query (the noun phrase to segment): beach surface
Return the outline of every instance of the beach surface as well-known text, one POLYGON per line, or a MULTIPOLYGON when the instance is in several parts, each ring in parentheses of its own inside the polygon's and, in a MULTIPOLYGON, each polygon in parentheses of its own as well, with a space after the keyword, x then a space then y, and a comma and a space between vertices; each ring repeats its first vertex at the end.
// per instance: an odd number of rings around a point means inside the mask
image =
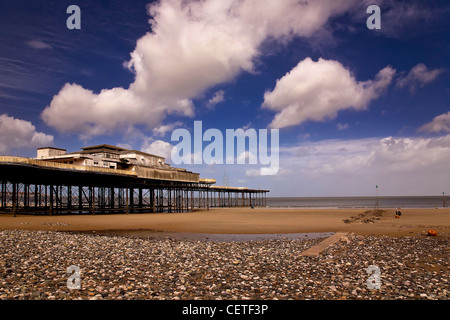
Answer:
POLYGON ((395 209, 383 209, 376 214, 374 210, 358 209, 301 209, 249 208, 219 208, 208 210, 202 210, 186 213, 113 214, 109 215, 16 215, 0 215, 0 230, 39 230, 85 232, 96 232, 102 234, 111 233, 127 235, 139 234, 156 235, 177 233, 190 234, 215 235, 234 234, 238 235, 314 233, 347 232, 363 235, 411 236, 418 235, 426 235, 429 229, 437 230, 439 236, 448 236, 450 232, 450 208, 410 209, 402 209, 402 214, 400 218, 395 218, 395 209))
POLYGON ((0 215, 0 261, 0 299, 21 300, 49 300, 98 299, 117 300, 150 299, 173 300, 214 299, 234 300, 313 299, 324 300, 379 300, 388 299, 417 300, 421 299, 446 300, 450 298, 449 258, 450 240, 449 233, 450 209, 403 209, 401 218, 395 218, 395 209, 377 212, 360 209, 312 209, 233 208, 191 212, 165 214, 18 216, 0 215), (71 273, 72 267, 79 268, 80 284, 74 290, 71 273), (438 235, 434 237, 426 236, 428 229, 435 229, 438 235), (370 275, 371 270, 381 275, 378 280, 370 275))

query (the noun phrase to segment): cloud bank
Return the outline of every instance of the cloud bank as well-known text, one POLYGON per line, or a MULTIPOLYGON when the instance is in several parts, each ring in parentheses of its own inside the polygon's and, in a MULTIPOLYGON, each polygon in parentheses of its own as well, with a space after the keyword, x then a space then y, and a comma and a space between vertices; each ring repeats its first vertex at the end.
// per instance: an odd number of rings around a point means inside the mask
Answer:
POLYGON ((317 194, 335 196, 346 196, 350 195, 369 196, 375 194, 375 185, 379 185, 381 194, 390 195, 426 195, 441 194, 448 186, 448 176, 441 173, 450 171, 450 135, 440 137, 426 138, 415 137, 411 138, 399 138, 395 137, 373 138, 346 140, 326 140, 315 142, 304 142, 299 145, 280 148, 280 174, 271 189, 277 190, 277 185, 283 190, 295 190, 291 194, 283 196, 312 196, 317 194))
POLYGON ((67 83, 53 98, 41 115, 45 123, 60 132, 75 133, 84 138, 111 133, 115 130, 137 125, 145 125, 149 128, 158 127, 167 115, 174 114, 189 117, 194 115, 193 99, 215 86, 232 80, 243 72, 255 72, 255 60, 264 54, 261 50, 262 43, 268 39, 286 43, 294 37, 310 37, 328 22, 330 17, 341 14, 349 10, 357 1, 340 0, 330 1, 320 0, 312 2, 291 0, 274 1, 270 0, 185 1, 171 0, 163 0, 147 6, 150 17, 151 31, 138 40, 135 50, 130 54, 131 58, 124 65, 135 74, 135 81, 127 88, 105 89, 96 93, 77 84, 67 83))
POLYGON ((6 154, 16 149, 29 148, 33 148, 45 146, 50 146, 53 142, 54 137, 37 131, 35 127, 31 122, 11 117, 3 113, 0 117, 0 153, 6 154))

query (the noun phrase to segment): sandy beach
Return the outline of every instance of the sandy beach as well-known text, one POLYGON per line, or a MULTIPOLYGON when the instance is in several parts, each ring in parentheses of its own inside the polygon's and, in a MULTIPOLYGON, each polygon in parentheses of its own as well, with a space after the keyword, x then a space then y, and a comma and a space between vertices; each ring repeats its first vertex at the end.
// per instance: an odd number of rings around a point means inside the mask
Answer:
POLYGON ((450 232, 450 208, 410 209, 402 209, 402 214, 400 218, 395 218, 395 209, 384 209, 379 217, 375 217, 364 209, 300 209, 246 208, 220 208, 222 209, 201 210, 188 213, 126 214, 104 215, 18 215, 14 217, 10 215, 0 215, 0 230, 41 230, 64 231, 85 231, 129 233, 175 232, 186 233, 219 234, 255 234, 318 233, 342 231, 363 235, 409 236, 424 234, 431 228, 436 230, 440 236, 448 236, 450 232))
POLYGON ((401 218, 395 218, 395 208, 377 213, 360 209, 308 209, 228 208, 181 213, 157 214, 42 216, 0 215, 0 299, 15 300, 27 299, 44 300, 102 299, 113 300, 153 299, 170 300, 220 299, 229 300, 316 299, 345 300, 387 299, 416 300, 421 299, 446 300, 450 297, 449 272, 449 247, 450 209, 403 209, 401 218), (76 289, 68 288, 69 266, 77 266, 81 273, 81 286, 76 289), (380 286, 375 289, 369 286, 368 267, 375 267, 381 274, 380 286), (324 248, 319 255, 302 255, 336 235, 340 237, 339 241, 324 248), (430 228, 437 230, 438 237, 425 236, 430 228))

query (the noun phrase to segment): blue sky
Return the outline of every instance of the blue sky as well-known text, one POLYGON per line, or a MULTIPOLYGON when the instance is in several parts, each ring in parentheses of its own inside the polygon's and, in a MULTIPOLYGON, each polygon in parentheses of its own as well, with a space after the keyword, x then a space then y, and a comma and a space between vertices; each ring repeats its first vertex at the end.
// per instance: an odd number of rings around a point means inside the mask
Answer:
POLYGON ((447 1, 358 1, 354 0, 322 1, 269 0, 187 1, 164 0, 158 1, 29 1, 25 4, 7 0, 1 3, 0 23, 0 154, 35 157, 36 148, 49 145, 75 151, 84 146, 106 143, 163 155, 170 161, 170 149, 178 143, 171 140, 171 133, 177 128, 193 129, 194 121, 202 121, 204 130, 215 127, 225 133, 225 129, 280 129, 280 170, 273 176, 258 175, 260 165, 179 165, 223 184, 226 174, 229 185, 271 189, 270 196, 362 196, 375 194, 375 184, 382 195, 430 195, 450 193, 450 77, 450 6, 447 1), (81 30, 68 30, 66 8, 73 3, 81 8, 81 30), (381 30, 368 30, 366 9, 372 3, 381 8, 381 30))

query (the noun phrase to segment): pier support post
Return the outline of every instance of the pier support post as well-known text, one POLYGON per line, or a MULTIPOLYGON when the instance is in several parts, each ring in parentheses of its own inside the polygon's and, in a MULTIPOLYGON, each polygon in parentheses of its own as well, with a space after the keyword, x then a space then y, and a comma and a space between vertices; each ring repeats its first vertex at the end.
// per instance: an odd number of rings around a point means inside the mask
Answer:
POLYGON ((152 188, 150 190, 150 204, 152 209, 151 209, 152 211, 150 212, 155 213, 155 190, 156 189, 152 188))
POLYGON ((67 207, 69 212, 71 212, 72 206, 72 186, 68 185, 67 188, 68 188, 67 191, 67 207))
POLYGON ((14 217, 16 217, 17 207, 17 183, 13 182, 12 185, 12 209, 14 217))
POLYGON ((125 202, 126 214, 129 214, 130 212, 129 208, 128 207, 128 193, 129 189, 127 188, 125 188, 125 202))
POLYGON ((95 187, 92 187, 92 214, 95 215, 95 197, 96 199, 95 192, 95 187))
POLYGON ((141 186, 140 188, 139 186, 138 193, 138 205, 139 209, 138 212, 142 212, 140 211, 143 207, 142 191, 142 190, 141 186))
POLYGON ((115 212, 114 211, 113 209, 115 208, 115 189, 116 188, 112 187, 110 189, 110 205, 111 213, 115 212))
POLYGON ((53 215, 53 203, 54 199, 52 198, 54 198, 53 189, 53 185, 48 186, 50 187, 50 192, 49 209, 49 215, 53 215))
POLYGON ((83 198, 82 200, 83 195, 83 191, 82 186, 78 186, 78 204, 79 214, 82 214, 83 204, 83 198))

